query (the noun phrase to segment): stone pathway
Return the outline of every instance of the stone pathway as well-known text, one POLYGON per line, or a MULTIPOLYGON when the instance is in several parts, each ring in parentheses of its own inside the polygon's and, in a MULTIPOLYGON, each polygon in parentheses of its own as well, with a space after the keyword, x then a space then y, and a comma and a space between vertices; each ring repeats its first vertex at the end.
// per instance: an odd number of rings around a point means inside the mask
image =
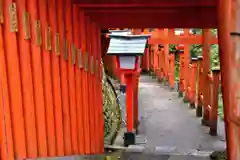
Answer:
MULTIPOLYGON (((178 93, 175 91, 171 91, 167 86, 148 75, 141 75, 139 87, 139 112, 140 120, 139 133, 136 138, 137 145, 129 146, 127 150, 128 153, 124 153, 122 159, 128 159, 137 160, 146 159, 150 160, 154 159, 165 160, 208 160, 212 151, 225 150, 225 142, 224 125, 223 121, 219 120, 218 125, 218 136, 213 137, 209 135, 209 128, 201 125, 201 118, 197 118, 195 115, 195 110, 189 108, 188 104, 184 103, 181 98, 178 98, 178 93)), ((123 145, 123 137, 124 129, 122 129, 116 140, 115 145, 123 145)))
POLYGON ((140 139, 146 139, 146 144, 139 144, 142 146, 153 148, 168 148, 177 152, 181 153, 188 152, 192 150, 200 151, 204 151, 223 150, 225 147, 224 124, 222 121, 219 121, 218 126, 218 136, 213 137, 208 134, 209 128, 201 125, 201 119, 195 116, 195 110, 190 109, 187 104, 183 103, 181 98, 178 98, 178 95, 176 91, 170 91, 169 87, 161 84, 151 77, 146 75, 142 75, 140 79, 139 100, 140 114, 141 118, 139 131, 139 135, 140 139))

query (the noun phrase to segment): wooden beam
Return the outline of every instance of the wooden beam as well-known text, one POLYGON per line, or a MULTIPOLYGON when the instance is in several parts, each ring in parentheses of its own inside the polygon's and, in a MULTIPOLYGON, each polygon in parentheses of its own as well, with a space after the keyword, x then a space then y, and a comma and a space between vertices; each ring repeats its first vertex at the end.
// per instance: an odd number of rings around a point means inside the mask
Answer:
POLYGON ((84 6, 90 5, 97 6, 109 6, 113 5, 117 6, 126 5, 154 5, 169 6, 169 5, 173 6, 177 6, 194 5, 208 5, 217 4, 217 0, 193 0, 195 1, 184 0, 178 1, 180 0, 170 0, 172 1, 166 0, 147 0, 149 1, 141 0, 127 0, 129 1, 123 0, 100 0, 102 1, 96 0, 72 0, 73 3, 78 4, 83 7, 84 6))
POLYGON ((94 21, 102 28, 217 28, 217 21, 216 19, 217 15, 216 8, 200 8, 197 13, 195 8, 187 8, 184 10, 165 10, 161 12, 141 12, 143 11, 135 12, 130 11, 122 12, 94 12, 88 13, 90 12, 85 12, 87 16, 88 16, 94 21))
POLYGON ((160 8, 169 7, 197 7, 195 6, 202 7, 214 7, 216 6, 216 2, 214 1, 199 1, 197 4, 196 1, 192 1, 194 2, 185 2, 173 3, 169 2, 154 4, 148 4, 150 3, 145 4, 141 3, 135 4, 91 4, 87 3, 83 4, 78 4, 78 8, 79 7, 83 9, 90 8, 95 8, 93 9, 100 8, 134 8, 147 8, 152 7, 150 8, 155 8, 162 7, 160 8))
MULTIPOLYGON (((203 40, 203 37, 200 35, 193 35, 191 36, 173 36, 166 38, 158 37, 160 38, 150 38, 149 40, 149 44, 167 44, 165 43, 170 44, 202 44, 203 40)), ((216 37, 212 36, 211 37, 209 41, 210 44, 218 44, 218 39, 216 37)))
POLYGON ((174 6, 163 6, 165 7, 157 6, 134 6, 128 5, 130 6, 120 7, 117 6, 113 7, 83 7, 85 13, 110 13, 114 12, 115 13, 124 14, 125 12, 136 13, 154 13, 163 13, 167 12, 168 13, 175 12, 179 12, 183 13, 192 11, 192 14, 197 14, 196 10, 197 11, 201 12, 202 10, 207 11, 212 9, 216 9, 216 6, 212 5, 213 6, 202 6, 200 5, 180 7, 174 6))

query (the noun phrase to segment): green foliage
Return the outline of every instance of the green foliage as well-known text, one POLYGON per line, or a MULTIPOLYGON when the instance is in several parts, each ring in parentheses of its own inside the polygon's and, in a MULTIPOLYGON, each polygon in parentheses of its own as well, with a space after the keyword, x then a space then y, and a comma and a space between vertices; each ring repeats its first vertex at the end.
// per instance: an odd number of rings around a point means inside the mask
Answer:
MULTIPOLYGON (((218 44, 215 44, 211 46, 211 51, 210 49, 211 57, 211 68, 213 69, 220 68, 219 57, 219 51, 218 44)), ((213 29, 211 30, 213 34, 214 35, 217 37, 217 29, 213 29)))
POLYGON ((176 50, 176 45, 174 44, 169 44, 169 52, 175 52, 176 50))
POLYGON ((103 101, 103 105, 104 123, 104 142, 107 144, 111 144, 113 140, 116 137, 114 137, 118 131, 121 123, 121 115, 120 106, 117 99, 116 88, 115 90, 114 84, 111 80, 113 79, 105 73, 104 66, 102 69, 102 76, 103 74, 102 81, 102 87, 103 101))
POLYGON ((175 80, 178 81, 179 79, 179 54, 176 54, 175 59, 175 80))
POLYGON ((193 34, 201 34, 202 33, 202 29, 194 28, 192 30, 193 34))
POLYGON ((218 46, 219 45, 215 44, 211 46, 211 51, 210 49, 211 57, 211 68, 213 69, 221 67, 220 66, 219 59, 218 46))
POLYGON ((202 45, 196 44, 192 45, 191 44, 190 51, 191 57, 196 57, 201 55, 202 53, 202 45))

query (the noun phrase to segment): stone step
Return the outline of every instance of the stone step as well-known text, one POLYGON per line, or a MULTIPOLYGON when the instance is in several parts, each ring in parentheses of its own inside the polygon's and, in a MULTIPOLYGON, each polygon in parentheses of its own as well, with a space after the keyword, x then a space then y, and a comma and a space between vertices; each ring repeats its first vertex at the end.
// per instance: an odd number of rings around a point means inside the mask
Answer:
POLYGON ((188 155, 157 155, 149 154, 133 153, 128 152, 130 153, 128 153, 126 152, 122 154, 123 155, 119 157, 119 160, 210 160, 210 158, 206 157, 199 157, 188 155))
POLYGON ((187 157, 185 156, 193 157, 197 157, 205 159, 208 159, 213 151, 199 151, 195 149, 187 150, 183 151, 183 150, 180 151, 177 147, 171 146, 165 146, 149 147, 142 145, 131 145, 127 147, 125 151, 127 152, 134 153, 141 153, 155 155, 168 155, 178 157, 182 157, 180 156, 187 157))
MULTIPOLYGON (((120 150, 124 152, 123 156, 124 155, 133 156, 133 157, 129 159, 134 160, 138 157, 159 157, 160 160, 210 160, 210 156, 212 153, 212 151, 200 151, 192 149, 191 150, 179 151, 176 147, 166 146, 149 147, 142 145, 131 145, 127 147, 117 146, 112 146, 110 145, 105 147, 113 151, 117 151, 119 152, 120 150), (167 159, 163 156, 168 157, 168 159, 167 159), (163 158, 165 159, 161 159, 161 158, 163 158)), ((151 158, 150 159, 148 158, 148 160, 151 160, 151 158)), ((129 158, 125 159, 128 160, 128 159, 129 158)))

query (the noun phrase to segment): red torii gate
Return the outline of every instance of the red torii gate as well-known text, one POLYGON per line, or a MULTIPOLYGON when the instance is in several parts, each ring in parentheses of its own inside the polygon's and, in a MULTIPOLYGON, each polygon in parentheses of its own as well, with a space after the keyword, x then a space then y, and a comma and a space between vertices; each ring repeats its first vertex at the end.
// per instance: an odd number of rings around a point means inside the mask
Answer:
MULTIPOLYGON (((228 56, 226 54, 231 54, 230 45, 230 34, 231 29, 234 30, 233 26, 230 30, 229 19, 236 14, 234 9, 231 14, 231 10, 235 4, 230 1, 218 0, 204 1, 173 1, 169 2, 164 0, 160 2, 153 1, 144 2, 140 0, 126 3, 122 2, 115 2, 106 0, 101 2, 101 4, 94 4, 94 0, 90 2, 84 1, 79 2, 79 6, 85 9, 87 15, 89 16, 103 28, 123 28, 127 27, 136 28, 204 28, 219 28, 220 60, 222 70, 221 74, 222 74, 223 91, 226 131, 228 155, 231 160, 239 159, 240 153, 236 149, 239 143, 238 136, 234 134, 233 129, 234 127, 239 128, 235 121, 240 118, 237 118, 236 114, 232 114, 233 112, 229 107, 236 107, 235 103, 236 99, 228 97, 232 82, 228 79, 232 72, 230 72, 230 61, 228 56), (234 120, 230 120, 231 117, 235 117, 234 120), (235 137, 235 142, 234 144, 233 137, 235 137), (160 16, 161 20, 157 21, 160 16), (140 19, 136 17, 142 17, 140 19)), ((235 19, 231 19, 231 23, 235 23, 235 19)))

